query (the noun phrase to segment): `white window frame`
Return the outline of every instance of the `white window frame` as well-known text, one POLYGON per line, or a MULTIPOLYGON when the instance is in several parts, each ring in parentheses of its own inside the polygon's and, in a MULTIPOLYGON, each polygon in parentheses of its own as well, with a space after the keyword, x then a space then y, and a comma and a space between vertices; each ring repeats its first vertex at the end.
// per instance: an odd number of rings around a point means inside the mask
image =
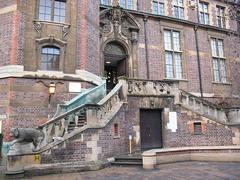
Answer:
POLYGON ((227 68, 226 59, 224 55, 224 43, 223 39, 213 38, 211 38, 211 44, 212 58, 213 76, 213 82, 222 83, 227 83, 228 79, 227 72, 227 68), (222 45, 221 46, 219 45, 220 41, 222 45), (220 47, 222 48, 220 52, 220 47))
POLYGON ((153 14, 164 15, 165 15, 165 4, 164 0, 153 0, 152 3, 152 10, 153 14), (157 4, 157 12, 155 12, 154 8, 154 4, 157 4))
POLYGON ((185 8, 184 3, 185 5, 185 0, 182 0, 183 2, 182 6, 180 3, 181 0, 173 0, 173 17, 180 19, 185 19, 185 8), (176 16, 175 11, 176 7, 178 11, 177 10, 178 14, 176 16), (181 9, 183 9, 183 16, 181 16, 181 9), (177 1, 177 4, 174 2, 177 1))
POLYGON ((202 1, 200 1, 198 6, 199 10, 199 22, 202 24, 210 25, 208 24, 210 24, 209 13, 209 3, 202 1), (207 6, 207 9, 205 9, 205 6, 207 6), (202 17, 204 18, 201 18, 202 17))
POLYGON ((165 55, 164 60, 165 58, 165 77, 168 79, 184 79, 183 66, 183 54, 181 48, 181 31, 169 29, 164 29, 164 34, 163 32, 164 39, 164 43, 165 55), (179 40, 178 49, 175 49, 174 44, 174 38, 173 36, 174 32, 179 33, 179 40), (170 44, 171 48, 166 47, 166 39, 165 32, 170 32, 170 44), (166 54, 171 54, 172 58, 172 64, 167 64, 166 54), (172 76, 169 76, 168 71, 168 65, 172 66, 172 76), (177 66, 179 67, 176 62, 177 62, 177 56, 178 54, 180 58, 180 69, 177 68, 177 66), (180 71, 180 75, 179 73, 180 71))

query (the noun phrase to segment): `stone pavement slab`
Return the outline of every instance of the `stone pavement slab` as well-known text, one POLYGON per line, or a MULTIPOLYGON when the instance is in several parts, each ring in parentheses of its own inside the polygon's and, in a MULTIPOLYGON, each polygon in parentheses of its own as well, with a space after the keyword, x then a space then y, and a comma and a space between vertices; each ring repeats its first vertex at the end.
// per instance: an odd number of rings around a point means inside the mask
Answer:
POLYGON ((97 171, 93 171, 74 173, 53 175, 34 177, 25 178, 22 180, 240 180, 240 163, 230 163, 208 162, 179 162, 181 163, 165 164, 160 165, 154 170, 145 170, 140 167, 134 167, 130 166, 120 167, 114 166, 110 167, 97 171))

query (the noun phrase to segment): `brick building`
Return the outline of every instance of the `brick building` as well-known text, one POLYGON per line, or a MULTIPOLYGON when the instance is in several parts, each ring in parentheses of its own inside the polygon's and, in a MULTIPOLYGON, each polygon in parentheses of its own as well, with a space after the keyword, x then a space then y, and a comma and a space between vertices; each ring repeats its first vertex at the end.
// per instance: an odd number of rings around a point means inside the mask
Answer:
POLYGON ((0 118, 5 147, 11 139, 10 132, 11 127, 36 127, 44 133, 44 139, 41 143, 41 149, 38 153, 42 158, 41 163, 50 163, 75 160, 82 161, 91 161, 106 158, 129 152, 129 134, 132 138, 132 150, 136 152, 154 148, 160 148, 190 146, 219 146, 240 145, 240 114, 239 110, 240 90, 240 35, 239 12, 237 3, 218 0, 207 0, 199 1, 177 0, 173 1, 165 0, 103 0, 99 1, 61 0, 0 0, 0 118))

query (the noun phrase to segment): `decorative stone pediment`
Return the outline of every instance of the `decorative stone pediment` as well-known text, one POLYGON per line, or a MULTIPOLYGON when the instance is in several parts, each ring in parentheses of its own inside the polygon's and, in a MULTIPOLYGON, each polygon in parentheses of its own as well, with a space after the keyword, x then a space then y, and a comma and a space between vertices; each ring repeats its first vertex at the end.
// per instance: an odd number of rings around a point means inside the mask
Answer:
POLYGON ((101 35, 103 35, 107 36, 110 34, 114 33, 116 37, 117 36, 124 36, 128 38, 134 40, 131 38, 135 37, 136 39, 136 35, 133 34, 136 33, 139 31, 139 27, 140 27, 136 19, 130 14, 126 11, 121 8, 120 6, 117 6, 109 9, 107 9, 102 11, 100 17, 100 29, 101 35))

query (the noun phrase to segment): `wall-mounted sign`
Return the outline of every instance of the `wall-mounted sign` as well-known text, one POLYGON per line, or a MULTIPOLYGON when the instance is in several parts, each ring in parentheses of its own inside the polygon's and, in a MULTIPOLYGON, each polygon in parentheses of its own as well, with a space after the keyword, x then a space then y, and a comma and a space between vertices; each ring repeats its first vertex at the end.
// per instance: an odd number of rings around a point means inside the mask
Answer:
POLYGON ((69 82, 69 92, 72 93, 77 93, 81 92, 81 83, 75 82, 69 82))
POLYGON ((176 132, 177 128, 177 112, 169 112, 169 123, 167 124, 167 128, 171 130, 172 132, 176 132))

